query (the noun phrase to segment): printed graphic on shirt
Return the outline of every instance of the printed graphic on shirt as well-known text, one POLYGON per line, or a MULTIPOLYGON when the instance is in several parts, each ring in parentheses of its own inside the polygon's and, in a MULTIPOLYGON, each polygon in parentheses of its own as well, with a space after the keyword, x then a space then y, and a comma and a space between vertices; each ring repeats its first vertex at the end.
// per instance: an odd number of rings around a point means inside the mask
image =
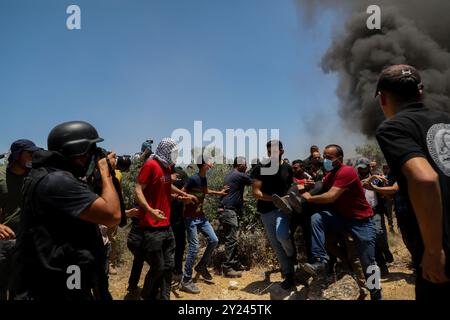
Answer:
POLYGON ((450 177, 450 124, 439 123, 434 125, 428 130, 427 137, 427 146, 430 154, 435 163, 446 176, 450 177))

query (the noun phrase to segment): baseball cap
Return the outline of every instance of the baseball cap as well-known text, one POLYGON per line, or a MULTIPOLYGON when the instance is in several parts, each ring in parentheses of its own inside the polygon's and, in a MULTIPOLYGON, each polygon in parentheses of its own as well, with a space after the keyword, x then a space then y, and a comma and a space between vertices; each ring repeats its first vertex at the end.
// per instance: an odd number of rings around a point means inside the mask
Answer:
POLYGON ((360 168, 365 169, 370 165, 370 160, 364 157, 363 158, 359 158, 356 163, 356 169, 360 168))
POLYGON ((9 166, 13 164, 19 157, 21 153, 21 152, 26 151, 34 152, 40 150, 42 150, 42 148, 37 147, 34 142, 31 141, 26 139, 21 139, 14 141, 11 145, 10 150, 10 154, 8 160, 8 164, 9 166))
POLYGON ((391 92, 405 95, 412 94, 416 94, 418 91, 423 89, 423 86, 420 74, 415 68, 409 65, 403 64, 394 65, 384 69, 381 73, 379 77, 375 93, 375 97, 379 96, 379 92, 383 90, 387 90, 391 92))

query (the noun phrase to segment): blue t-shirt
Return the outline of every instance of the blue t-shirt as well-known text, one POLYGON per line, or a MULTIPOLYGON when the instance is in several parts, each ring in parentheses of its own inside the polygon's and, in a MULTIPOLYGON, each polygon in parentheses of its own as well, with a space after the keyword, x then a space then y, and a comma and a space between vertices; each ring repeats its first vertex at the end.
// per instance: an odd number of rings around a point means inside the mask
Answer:
POLYGON ((240 172, 236 170, 232 170, 225 176, 224 180, 224 184, 230 187, 228 194, 221 198, 221 203, 222 207, 227 208, 233 208, 236 210, 240 210, 243 205, 243 195, 245 187, 252 184, 252 180, 247 174, 240 172))

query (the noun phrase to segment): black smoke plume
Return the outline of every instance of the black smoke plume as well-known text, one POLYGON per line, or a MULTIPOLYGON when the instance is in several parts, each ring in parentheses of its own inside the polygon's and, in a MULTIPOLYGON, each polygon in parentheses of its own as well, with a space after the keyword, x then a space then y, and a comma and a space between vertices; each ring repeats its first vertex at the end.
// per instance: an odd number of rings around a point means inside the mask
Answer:
POLYGON ((326 73, 335 72, 340 76, 337 92, 340 101, 339 114, 347 126, 356 129, 371 139, 383 117, 378 100, 374 98, 376 82, 382 69, 393 64, 409 64, 415 66, 421 74, 425 89, 425 103, 431 108, 450 111, 450 20, 448 16, 450 12, 450 0, 434 0, 422 1, 416 0, 376 1, 356 0, 352 1, 312 0, 297 0, 302 12, 308 21, 313 21, 318 10, 329 9, 341 10, 347 17, 344 29, 336 34, 335 39, 322 60, 322 68, 326 73), (369 16, 366 12, 367 7, 372 4, 379 5, 381 9, 381 30, 369 30, 365 24, 369 16))

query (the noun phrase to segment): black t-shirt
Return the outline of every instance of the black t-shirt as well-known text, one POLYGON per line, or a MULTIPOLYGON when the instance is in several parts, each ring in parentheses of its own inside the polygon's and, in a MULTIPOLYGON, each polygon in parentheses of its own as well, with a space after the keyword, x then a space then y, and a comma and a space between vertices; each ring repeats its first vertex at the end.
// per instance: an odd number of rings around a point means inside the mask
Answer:
POLYGON ((42 210, 52 213, 56 216, 64 216, 74 218, 79 218, 79 215, 95 201, 98 196, 90 190, 90 188, 84 183, 78 180, 70 173, 66 171, 56 171, 47 175, 40 183, 36 189, 35 195, 42 210))
POLYGON ((101 288, 101 294, 107 294, 104 273, 104 264, 106 260, 106 253, 98 225, 79 219, 80 214, 94 202, 98 196, 90 190, 86 184, 78 180, 70 172, 59 170, 53 170, 44 177, 36 186, 33 193, 31 187, 36 179, 33 169, 24 184, 24 206, 21 217, 18 244, 19 267, 21 276, 19 287, 32 293, 33 297, 39 299, 54 297, 58 299, 75 299, 77 295, 87 298, 92 287, 96 281, 101 288), (67 278, 67 267, 71 265, 78 265, 81 269, 82 276, 81 292, 67 291, 65 282, 67 278), (99 280, 92 280, 94 276, 99 280))
MULTIPOLYGON (((262 183, 261 191, 265 194, 270 196, 274 194, 281 196, 285 196, 293 182, 293 172, 291 166, 287 164, 280 165, 278 170, 276 174, 272 175, 261 175, 261 168, 270 167, 270 164, 257 166, 252 172, 252 178, 256 180, 260 180, 262 183)), ((257 211, 261 213, 267 213, 273 211, 277 209, 272 202, 257 200, 257 211)))
MULTIPOLYGON (((426 158, 435 171, 438 173, 442 197, 443 213, 443 246, 447 256, 447 272, 450 274, 450 182, 450 114, 445 112, 436 111, 428 109, 421 103, 405 105, 395 116, 383 122, 377 130, 376 137, 394 177, 397 179, 400 191, 404 199, 409 199, 408 193, 407 180, 401 170, 402 166, 409 160, 416 157, 426 158)), ((417 249, 421 251, 416 254, 423 255, 423 249, 417 249)), ((416 235, 422 244, 420 233, 416 235)), ((412 221, 416 218, 411 216, 412 221)))
POLYGON ((222 207, 230 207, 239 210, 243 207, 243 195, 245 187, 252 184, 252 179, 247 174, 240 172, 236 170, 232 170, 225 176, 224 180, 224 184, 230 187, 228 194, 221 198, 221 203, 222 207))

